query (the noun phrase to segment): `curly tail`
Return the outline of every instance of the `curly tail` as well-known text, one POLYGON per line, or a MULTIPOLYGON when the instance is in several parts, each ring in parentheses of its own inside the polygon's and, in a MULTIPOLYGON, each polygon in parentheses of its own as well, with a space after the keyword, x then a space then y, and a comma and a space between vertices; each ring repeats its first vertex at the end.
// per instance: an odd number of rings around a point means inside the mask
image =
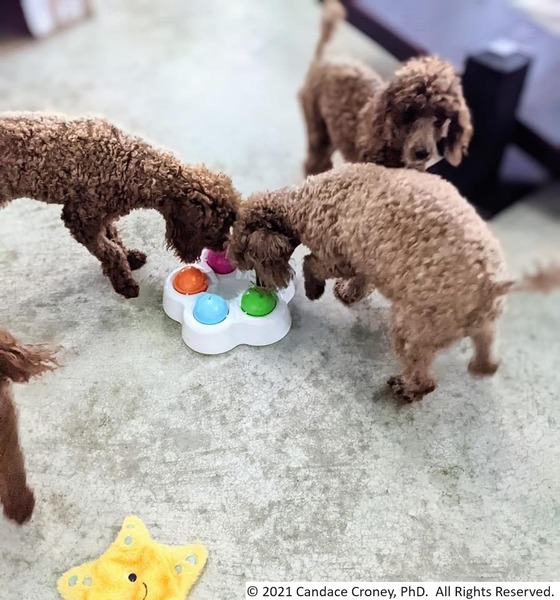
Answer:
POLYGON ((24 383, 33 377, 37 376, 47 371, 51 371, 58 367, 58 363, 55 357, 57 349, 44 345, 24 345, 18 342, 11 334, 4 330, 0 329, 0 375, 17 383, 24 383))
POLYGON ((346 18, 346 11, 340 0, 324 0, 321 25, 321 31, 314 55, 314 61, 320 60, 326 46, 332 37, 338 23, 346 18))
POLYGON ((526 292, 547 294, 560 287, 560 264, 552 264, 546 267, 539 266, 534 273, 526 274, 520 279, 516 281, 509 281, 496 284, 495 289, 497 295, 504 295, 509 293, 526 292))

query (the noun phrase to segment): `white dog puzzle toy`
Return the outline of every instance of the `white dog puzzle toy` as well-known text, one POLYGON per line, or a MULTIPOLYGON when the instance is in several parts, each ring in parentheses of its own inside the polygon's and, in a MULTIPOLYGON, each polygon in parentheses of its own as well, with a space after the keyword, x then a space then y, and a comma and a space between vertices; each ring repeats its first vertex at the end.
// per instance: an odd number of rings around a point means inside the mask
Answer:
POLYGON ((205 250, 198 263, 180 266, 169 274, 164 284, 163 305, 165 313, 172 319, 182 324, 182 337, 186 345, 198 353, 214 355, 229 351, 239 345, 265 346, 279 342, 289 331, 292 323, 288 304, 295 294, 295 287, 292 281, 286 289, 270 292, 256 286, 252 281, 254 274, 250 272, 243 273, 235 269, 226 258, 225 254, 205 250))

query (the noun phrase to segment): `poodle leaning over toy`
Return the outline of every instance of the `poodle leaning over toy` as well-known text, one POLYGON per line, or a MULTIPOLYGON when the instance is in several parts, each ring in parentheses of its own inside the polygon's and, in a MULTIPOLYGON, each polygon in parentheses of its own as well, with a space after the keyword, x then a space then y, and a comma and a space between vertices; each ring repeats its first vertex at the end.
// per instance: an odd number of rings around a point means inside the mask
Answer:
POLYGON ((465 101, 460 80, 451 65, 434 56, 411 59, 398 70, 390 82, 384 82, 374 70, 359 62, 343 62, 323 59, 323 52, 337 24, 346 14, 339 0, 325 0, 321 34, 314 58, 299 96, 307 130, 308 152, 305 167, 306 174, 317 174, 332 168, 331 158, 334 151, 339 150, 347 162, 372 162, 389 167, 405 167, 425 170, 443 157, 455 167, 460 163, 472 137, 471 117, 465 101))
POLYGON ((139 288, 130 272, 143 266, 146 260, 144 252, 126 249, 114 222, 134 209, 149 208, 159 211, 165 219, 167 243, 185 263, 195 261, 205 247, 221 251, 228 232, 235 218, 239 197, 227 175, 212 173, 203 166, 184 165, 169 152, 156 149, 140 138, 127 135, 103 119, 86 118, 72 120, 59 117, 31 113, 0 116, 0 208, 12 200, 24 197, 63 205, 62 219, 74 238, 99 259, 115 290, 127 298, 138 297, 139 288))
POLYGON ((292 276, 289 260, 294 249, 302 243, 312 251, 303 261, 306 294, 311 301, 323 295, 326 279, 336 278, 335 296, 349 306, 376 289, 391 302, 391 329, 395 350, 403 366, 402 373, 389 381, 396 397, 406 401, 418 400, 435 389, 436 384, 430 372, 436 353, 466 336, 472 339, 475 352, 469 367, 472 374, 491 375, 499 366, 491 351, 505 295, 512 290, 547 290, 560 285, 560 269, 554 267, 516 283, 507 279, 505 261, 500 244, 484 221, 452 185, 438 176, 409 169, 390 169, 372 164, 347 164, 321 175, 309 177, 303 185, 255 195, 242 204, 229 243, 230 258, 243 270, 254 269, 263 287, 284 288, 292 276))
POLYGON ((19 445, 17 415, 11 392, 11 383, 26 383, 33 377, 54 369, 57 365, 52 349, 41 345, 31 346, 22 345, 6 331, 0 329, 0 501, 6 516, 20 524, 28 520, 32 514, 35 502, 33 493, 27 485, 23 454, 19 445))

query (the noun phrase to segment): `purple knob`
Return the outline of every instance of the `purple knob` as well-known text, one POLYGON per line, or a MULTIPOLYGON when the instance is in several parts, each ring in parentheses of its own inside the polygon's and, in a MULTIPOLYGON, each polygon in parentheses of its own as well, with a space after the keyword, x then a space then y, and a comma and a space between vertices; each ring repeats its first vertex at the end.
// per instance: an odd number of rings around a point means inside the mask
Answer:
POLYGON ((236 269, 231 264, 227 258, 225 252, 217 252, 209 250, 207 254, 206 260, 208 265, 214 272, 220 275, 225 275, 233 272, 236 269))

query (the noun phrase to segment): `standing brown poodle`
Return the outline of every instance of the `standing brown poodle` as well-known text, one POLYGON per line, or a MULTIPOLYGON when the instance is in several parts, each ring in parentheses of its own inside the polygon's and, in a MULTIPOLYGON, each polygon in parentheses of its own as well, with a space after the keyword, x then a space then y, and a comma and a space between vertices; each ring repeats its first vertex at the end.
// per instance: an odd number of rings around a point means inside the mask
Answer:
POLYGON ((170 153, 154 148, 140 138, 127 135, 103 119, 70 119, 31 113, 0 116, 0 208, 14 199, 25 197, 63 205, 62 219, 74 238, 99 259, 115 290, 127 298, 138 297, 139 288, 130 272, 143 266, 146 260, 144 253, 126 248, 115 225, 116 220, 135 209, 151 208, 160 212, 165 219, 167 243, 185 263, 194 261, 205 247, 220 251, 237 212, 239 196, 227 175, 212 173, 203 166, 184 165, 170 153))
POLYGON ((451 65, 434 56, 411 59, 398 70, 390 82, 385 82, 370 68, 359 62, 336 62, 323 60, 323 52, 337 24, 346 15, 340 0, 325 0, 321 34, 314 58, 299 96, 307 128, 308 148, 305 170, 307 175, 320 173, 332 168, 331 158, 334 151, 339 150, 347 162, 372 162, 389 167, 406 167, 424 171, 443 157, 455 167, 460 163, 472 137, 471 117, 464 98, 461 84, 451 65))
POLYGON ((27 485, 23 454, 19 445, 17 415, 11 392, 11 382, 24 383, 33 377, 54 369, 57 365, 53 351, 43 346, 26 346, 21 344, 7 332, 0 329, 0 501, 6 516, 20 524, 28 520, 32 514, 35 502, 33 493, 27 485))
POLYGON ((244 271, 254 269, 263 286, 283 289, 291 278, 290 255, 300 243, 312 251, 303 261, 306 294, 312 301, 323 295, 326 279, 336 278, 335 295, 343 304, 352 304, 376 289, 392 303, 391 328, 395 349, 404 369, 389 382, 396 397, 406 401, 418 400, 436 388, 430 369, 437 353, 464 337, 471 337, 475 352, 469 368, 473 374, 490 375, 499 367, 492 350, 498 319, 502 312, 505 294, 514 290, 548 291, 560 285, 560 269, 554 267, 515 283, 507 278, 505 261, 500 244, 487 225, 454 186, 435 175, 408 169, 390 169, 372 164, 347 164, 321 175, 309 177, 303 185, 254 196, 242 205, 231 235, 228 251, 233 262, 244 271))

